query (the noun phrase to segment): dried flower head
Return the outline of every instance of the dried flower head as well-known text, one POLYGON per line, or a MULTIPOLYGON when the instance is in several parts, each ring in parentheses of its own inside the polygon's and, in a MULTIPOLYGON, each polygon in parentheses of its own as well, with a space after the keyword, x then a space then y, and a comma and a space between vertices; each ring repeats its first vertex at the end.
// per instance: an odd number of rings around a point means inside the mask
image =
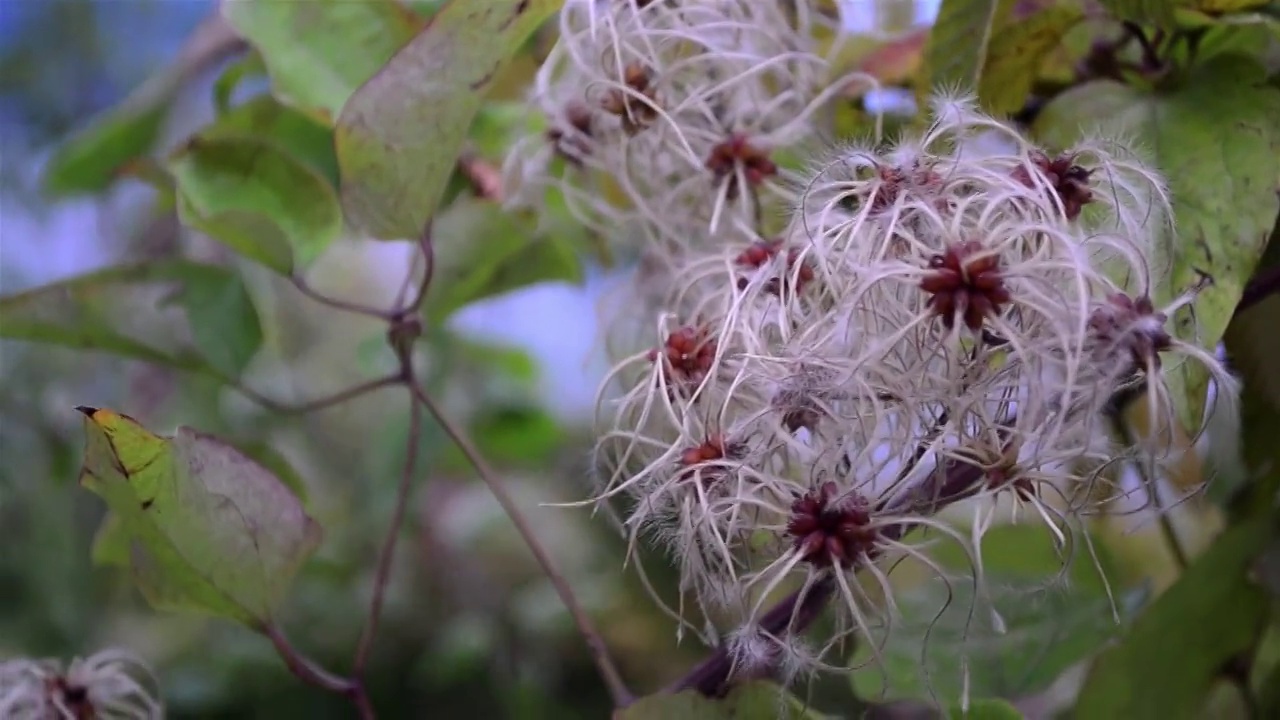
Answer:
MULTIPOLYGON (((612 177, 625 202, 596 193, 594 216, 636 228, 650 270, 637 286, 648 300, 632 309, 661 318, 652 347, 620 359, 597 404, 597 493, 583 504, 617 504, 629 543, 654 543, 667 552, 680 572, 682 596, 665 607, 687 630, 711 641, 730 636, 733 656, 741 666, 780 665, 790 674, 847 665, 847 640, 881 642, 894 623, 894 591, 886 574, 903 555, 929 560, 919 538, 957 543, 971 560, 973 582, 981 585, 980 539, 999 514, 1038 521, 1060 546, 1069 546, 1082 503, 1118 455, 1147 446, 1117 447, 1104 416, 1109 398, 1139 373, 1162 408, 1169 408, 1166 355, 1200 362, 1223 388, 1231 383, 1221 364, 1165 325, 1196 293, 1159 307, 1149 299, 1154 240, 1170 220, 1167 190, 1157 173, 1116 143, 1093 139, 1063 154, 1048 154, 1011 125, 982 113, 971 97, 941 94, 930 103, 927 129, 893 143, 837 148, 807 169, 790 166, 781 150, 794 149, 826 94, 825 60, 813 53, 812 19, 782 12, 782 3, 708 0, 605 8, 570 2, 562 19, 566 39, 542 82, 561 108, 566 77, 605 88, 603 114, 629 112, 622 98, 657 93, 645 129, 593 125, 587 171, 612 177), (787 628, 761 626, 766 602, 786 586, 835 598, 835 630, 811 643, 787 628), (974 504, 974 526, 961 529, 939 511, 962 500, 974 504), (771 213, 786 224, 766 228, 771 213), (697 321, 671 326, 672 316, 697 321)), ((587 180, 578 175, 563 187, 590 196, 587 180)))
POLYGON ((114 650, 107 650, 84 659, 76 657, 66 669, 58 660, 11 660, 0 663, 0 717, 16 720, 154 720, 163 717, 163 707, 144 683, 156 686, 155 679, 146 665, 130 654, 114 650))

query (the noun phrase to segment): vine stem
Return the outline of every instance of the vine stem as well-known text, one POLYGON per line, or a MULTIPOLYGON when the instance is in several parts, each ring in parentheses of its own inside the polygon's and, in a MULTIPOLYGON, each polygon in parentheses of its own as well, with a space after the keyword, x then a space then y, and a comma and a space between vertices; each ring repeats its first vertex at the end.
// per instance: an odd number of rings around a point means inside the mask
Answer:
POLYGON ((365 627, 359 639, 352 672, 355 677, 362 678, 369 659, 380 618, 394 554, 403 524, 413 477, 416 468, 422 417, 421 408, 414 398, 410 396, 410 417, 405 462, 396 497, 393 513, 378 559, 372 595, 365 627))
MULTIPOLYGON (((1140 462, 1134 462, 1133 466, 1144 486, 1151 494, 1157 510, 1157 521, 1162 537, 1179 572, 1185 571, 1189 564, 1189 558, 1162 500, 1159 488, 1159 479, 1152 476, 1146 465, 1140 462)), ((1109 407, 1106 413, 1111 424, 1113 432, 1122 443, 1132 445, 1135 441, 1134 435, 1123 418, 1120 411, 1109 407)))
POLYGON ((329 395, 302 403, 294 404, 282 403, 265 396, 239 382, 230 383, 231 387, 256 404, 272 412, 283 415, 300 415, 327 409, 344 403, 380 389, 404 383, 403 372, 398 371, 386 376, 366 381, 329 395))
POLYGON ((305 683, 333 693, 345 696, 355 704, 359 717, 363 720, 374 720, 375 714, 362 683, 357 679, 342 677, 320 667, 292 646, 279 627, 273 623, 267 623, 260 631, 269 639, 290 672, 305 683))
POLYGON ((588 647, 616 708, 626 707, 634 700, 612 660, 602 637, 566 580, 536 536, 531 526, 502 483, 462 429, 456 425, 425 390, 416 382, 411 382, 409 386, 417 399, 463 453, 518 531, 569 612, 588 647))

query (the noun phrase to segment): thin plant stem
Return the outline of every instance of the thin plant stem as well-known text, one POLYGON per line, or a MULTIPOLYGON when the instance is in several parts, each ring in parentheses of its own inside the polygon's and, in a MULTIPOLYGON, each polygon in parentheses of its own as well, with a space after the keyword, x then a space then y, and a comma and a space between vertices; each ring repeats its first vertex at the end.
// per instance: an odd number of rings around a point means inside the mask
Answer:
POLYGON ((404 376, 401 370, 387 376, 367 381, 323 397, 297 404, 282 403, 269 398, 240 383, 231 383, 233 388, 253 402, 273 412, 286 415, 295 415, 306 414, 334 407, 380 389, 404 383, 404 376))
POLYGON ((405 463, 397 492, 394 510, 379 555, 366 625, 360 637, 352 671, 356 677, 362 677, 370 655, 378 626, 393 559, 404 518, 417 461, 422 413, 419 405, 411 396, 410 401, 410 414, 405 463))
MULTIPOLYGON (((1185 571, 1189 564, 1189 557, 1164 506, 1159 488, 1158 478, 1152 477, 1145 465, 1140 462, 1134 462, 1133 465, 1144 487, 1148 489, 1156 506, 1158 526, 1165 544, 1179 572, 1185 571)), ((1108 412, 1107 414, 1116 435, 1125 445, 1132 445, 1134 441, 1133 435, 1119 412, 1108 412)))
POLYGON ((347 697, 355 704, 359 717, 363 720, 374 720, 375 714, 363 686, 358 680, 337 675, 322 668, 293 647, 278 626, 269 622, 260 630, 270 641, 287 668, 291 673, 305 683, 324 690, 347 697))
POLYGON ((435 265, 432 229, 432 222, 428 220, 419 239, 419 245, 424 261, 424 274, 414 298, 401 313, 415 313, 420 310, 426 299, 434 274, 435 265))
POLYGON ((633 697, 612 660, 602 637, 582 605, 504 486, 463 430, 457 426, 417 382, 409 384, 417 399, 463 453, 518 531, 569 612, 592 655, 599 672, 608 689, 615 707, 624 707, 632 703, 633 697))
POLYGON ((309 285, 303 276, 294 274, 291 278, 292 283, 302 294, 323 305, 346 312, 389 321, 395 316, 394 311, 374 307, 354 302, 331 297, 320 292, 309 285))

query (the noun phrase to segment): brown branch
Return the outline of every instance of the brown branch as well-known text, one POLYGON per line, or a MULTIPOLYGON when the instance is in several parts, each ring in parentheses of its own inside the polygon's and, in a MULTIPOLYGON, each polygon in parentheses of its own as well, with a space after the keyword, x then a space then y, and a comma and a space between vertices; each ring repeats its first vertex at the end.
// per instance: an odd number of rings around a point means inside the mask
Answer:
POLYGON ((394 509, 379 555, 366 625, 360 637, 352 671, 355 677, 361 678, 369 660, 383 605, 384 596, 397 543, 403 523, 420 443, 421 419, 421 408, 410 396, 410 417, 405 462, 397 493, 394 509))
POLYGON ((349 313, 390 321, 395 318, 395 311, 378 308, 350 301, 334 298, 320 292, 309 285, 302 274, 294 274, 290 279, 293 284, 302 294, 323 305, 349 313))
POLYGON ((343 695, 356 705, 359 716, 362 720, 373 720, 375 715, 364 688, 358 680, 336 675, 320 667, 292 646, 278 626, 270 623, 259 629, 269 639, 289 671, 305 683, 332 693, 343 695))
POLYGON ((611 658, 601 634, 546 550, 542 545, 522 512, 497 476, 462 429, 455 424, 416 381, 410 387, 418 401, 432 416, 463 454, 500 505, 527 545, 569 612, 588 647, 616 707, 624 707, 632 702, 633 698, 611 658))
POLYGON ((282 403, 265 396, 239 382, 228 382, 232 387, 253 402, 272 412, 287 415, 300 415, 331 408, 377 390, 404 383, 404 375, 398 371, 396 373, 364 382, 329 395, 299 404, 282 403))

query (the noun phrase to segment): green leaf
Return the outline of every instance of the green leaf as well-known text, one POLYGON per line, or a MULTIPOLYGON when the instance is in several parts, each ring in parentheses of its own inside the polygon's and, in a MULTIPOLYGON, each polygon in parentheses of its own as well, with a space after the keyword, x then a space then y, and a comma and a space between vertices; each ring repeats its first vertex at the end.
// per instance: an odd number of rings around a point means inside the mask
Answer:
POLYGON ((394 0, 311 0, 307 2, 281 2, 277 0, 237 0, 221 4, 224 18, 261 54, 271 80, 274 94, 280 99, 328 124, 334 120, 350 96, 382 67, 392 55, 418 32, 423 18, 394 0))
POLYGON ((1054 5, 1037 11, 1029 17, 1016 19, 1001 26, 991 39, 985 64, 978 87, 980 100, 988 111, 997 114, 1007 114, 1020 110, 1026 102, 1043 60, 1060 44, 1067 33, 1085 18, 1083 8, 1075 4, 1065 5, 1054 5))
POLYGON ((317 122, 307 115, 280 103, 274 97, 265 94, 254 97, 239 105, 229 109, 214 122, 200 131, 204 139, 249 137, 272 142, 294 159, 302 162, 321 175, 336 192, 339 182, 337 160, 333 145, 332 129, 317 122))
MULTIPOLYGON (((851 675, 857 697, 914 700, 958 704, 966 689, 961 667, 968 667, 968 694, 979 697, 1020 697, 1044 690, 1071 666, 1090 656, 1120 631, 1102 576, 1114 584, 1119 575, 1105 555, 1100 555, 1101 573, 1081 546, 1063 573, 1064 565, 1047 530, 1037 525, 995 526, 982 537, 983 560, 987 583, 985 595, 975 603, 968 562, 958 549, 939 545, 933 560, 960 576, 948 584, 934 578, 895 597, 903 617, 880 652, 884 667, 873 663, 851 675), (993 621, 992 610, 998 612, 1005 629, 1001 632, 993 621)), ((1122 620, 1132 614, 1145 598, 1146 590, 1140 588, 1115 597, 1122 620)), ((869 648, 860 648, 857 660, 874 661, 869 648)))
POLYGON ((336 144, 342 178, 342 202, 350 224, 371 236, 382 239, 416 238, 437 207, 470 126, 492 82, 529 35, 559 8, 562 0, 452 0, 436 14, 427 28, 391 59, 387 65, 355 93, 343 109, 336 130, 336 144))
POLYGON ((670 695, 665 694, 648 696, 615 713, 614 720, 821 720, 822 715, 805 707, 804 703, 772 683, 756 681, 737 686, 724 698, 719 700, 707 698, 692 690, 670 695))
POLYGON ((984 68, 1000 2, 996 0, 942 0, 938 13, 925 46, 922 77, 926 84, 925 91, 943 88, 970 91, 978 89, 984 68))
POLYGON ((170 260, 111 267, 0 299, 0 337, 113 353, 227 381, 233 378, 262 340, 257 315, 239 279, 226 267, 179 260, 170 260), (163 291, 174 297, 222 303, 220 307, 203 308, 186 301, 178 324, 160 310, 163 291), (185 336, 195 337, 194 349, 185 341, 185 336), (220 340, 216 332, 227 332, 229 337, 220 340), (193 327, 197 322, 208 325, 204 330, 193 327), (230 314, 218 318, 220 310, 230 314), (227 348, 216 347, 225 340, 227 348))
POLYGON ((139 588, 156 609, 196 611, 230 618, 257 628, 268 623, 297 572, 321 541, 321 529, 305 512, 294 494, 269 472, 230 445, 182 426, 172 438, 158 437, 128 417, 105 409, 79 408, 84 415, 87 441, 80 483, 103 498, 129 537, 129 562, 139 588))
POLYGON ((1093 666, 1080 695, 1074 716, 1078 718, 1157 718, 1167 720, 1200 718, 1204 703, 1223 665, 1240 653, 1249 650, 1264 630, 1269 604, 1264 590, 1248 578, 1249 568, 1274 530, 1274 518, 1265 515, 1227 529, 1135 622, 1120 643, 1103 653, 1093 666))
POLYGON ((238 43, 233 33, 222 23, 201 23, 190 36, 176 58, 118 105, 92 121, 56 151, 44 171, 45 191, 55 196, 97 193, 111 185, 124 168, 143 158, 153 149, 176 96, 190 79, 236 50, 238 43))
POLYGON ((341 210, 333 188, 320 174, 273 143, 261 139, 242 137, 195 137, 171 158, 168 166, 177 183, 179 216, 184 223, 221 241, 239 253, 284 275, 315 260, 342 231, 341 210))
POLYGON ((432 233, 435 265, 432 284, 423 310, 432 325, 442 322, 458 309, 471 302, 542 281, 559 280, 578 282, 581 278, 581 264, 569 238, 559 234, 547 236, 536 235, 528 219, 516 214, 504 212, 496 203, 476 198, 461 197, 433 222, 432 233))
MULTIPOLYGON (((1196 300, 1194 322, 1188 313, 1174 319, 1174 332, 1183 339, 1211 348, 1222 338, 1246 282, 1258 262, 1280 207, 1280 123, 1280 91, 1267 85, 1253 60, 1230 54, 1218 56, 1191 71, 1181 84, 1166 93, 1149 93, 1108 81, 1096 81, 1068 90, 1048 105, 1036 121, 1035 133, 1050 144, 1066 148, 1078 139, 1080 130, 1100 126, 1109 137, 1134 137, 1169 183, 1175 211, 1175 231, 1163 233, 1153 265, 1157 285, 1152 294, 1159 303, 1166 303, 1194 285, 1203 271, 1214 281, 1196 300)), ((1198 363, 1183 363, 1168 370, 1182 422, 1190 429, 1199 428, 1209 379, 1198 363)))
POLYGON ((554 417, 535 407, 507 406, 484 411, 472 422, 472 434, 480 451, 488 458, 507 467, 545 467, 551 462, 565 439, 565 434, 554 417))
POLYGON ((104 567, 116 567, 128 569, 129 565, 130 545, 130 536, 120 517, 108 511, 95 535, 91 548, 91 559, 94 565, 104 567))
POLYGON ((1014 706, 1003 700, 997 699, 984 699, 971 702, 966 713, 961 707, 952 707, 947 716, 953 720, 1022 720, 1023 716, 1014 706))
POLYGON ((165 97, 156 97, 145 103, 123 104, 111 110, 59 147, 50 160, 44 176, 44 190, 54 196, 69 196, 98 193, 111 185, 128 165, 150 152, 168 115, 170 105, 165 97))
POLYGON ((262 346, 263 334, 257 310, 241 277, 233 273, 197 273, 190 276, 175 300, 185 308, 189 320, 194 344, 213 368, 228 377, 239 377, 262 346))

